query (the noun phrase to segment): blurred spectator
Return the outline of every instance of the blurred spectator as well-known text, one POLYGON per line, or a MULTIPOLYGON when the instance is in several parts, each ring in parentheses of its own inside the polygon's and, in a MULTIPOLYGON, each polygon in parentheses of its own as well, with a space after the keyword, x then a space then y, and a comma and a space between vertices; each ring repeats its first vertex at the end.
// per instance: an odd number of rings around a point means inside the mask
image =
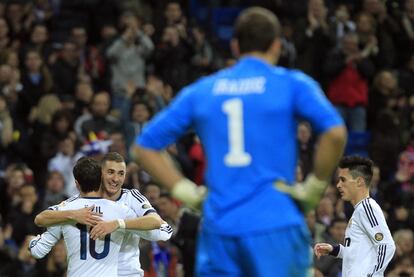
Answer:
POLYGON ((22 73, 22 79, 23 91, 19 95, 19 103, 18 110, 20 114, 22 122, 27 124, 27 120, 31 121, 29 117, 33 116, 29 114, 33 111, 31 111, 38 103, 41 98, 45 95, 51 92, 53 84, 50 72, 47 68, 43 63, 42 59, 39 53, 33 50, 27 52, 25 60, 25 69, 22 73))
POLYGON ((194 141, 189 150, 188 156, 191 161, 193 165, 194 171, 194 175, 192 179, 195 183, 199 185, 203 185, 204 183, 204 176, 206 164, 206 160, 203 149, 199 137, 195 136, 194 141))
POLYGON ((151 118, 153 114, 151 107, 147 103, 143 102, 136 102, 131 104, 130 116, 128 121, 123 124, 124 128, 127 149, 130 149, 130 146, 134 143, 136 136, 140 134, 142 129, 144 128, 147 123, 151 118))
POLYGON ((178 263, 178 256, 177 249, 171 245, 167 242, 161 241, 157 242, 154 241, 150 242, 143 242, 141 245, 140 262, 144 271, 144 277, 157 277, 162 276, 175 277, 182 276, 182 274, 179 274, 177 265, 178 263))
POLYGON ((38 23, 32 26, 30 34, 30 41, 22 46, 20 50, 20 56, 21 60, 24 60, 29 50, 33 50, 41 54, 41 59, 47 64, 52 64, 56 58, 56 54, 54 53, 52 48, 48 41, 49 37, 49 33, 46 25, 38 23))
POLYGON ((321 67, 328 51, 330 48, 330 41, 328 21, 327 17, 328 11, 323 0, 309 0, 308 3, 307 18, 300 18, 295 29, 294 40, 298 54, 297 63, 297 67, 317 80, 320 81, 322 76, 320 75, 321 71, 321 67))
POLYGON ((63 43, 61 52, 56 61, 51 68, 53 73, 54 87, 55 90, 58 95, 63 94, 69 94, 73 96, 80 71, 80 61, 79 50, 76 44, 72 41, 68 40, 63 43))
POLYGON ((372 128, 380 111, 388 108, 393 109, 396 103, 392 100, 397 98, 400 93, 397 80, 395 76, 391 71, 387 70, 383 70, 378 72, 374 78, 369 95, 369 99, 368 120, 369 126, 372 128))
POLYGON ((4 175, 4 171, 6 168, 8 162, 8 146, 12 143, 13 137, 13 122, 8 109, 6 99, 3 95, 0 94, 0 177, 4 175))
POLYGON ((308 227, 311 234, 311 237, 315 243, 320 242, 323 240, 322 235, 325 231, 326 230, 326 226, 316 220, 316 214, 314 210, 311 210, 306 216, 306 222, 308 227))
POLYGON ((335 213, 334 204, 331 200, 330 198, 324 197, 320 200, 320 201, 318 206, 316 210, 316 215, 317 221, 321 223, 326 226, 329 226, 334 218, 335 217, 335 213))
POLYGON ((6 6, 5 16, 8 23, 10 32, 9 34, 12 41, 13 47, 17 48, 22 45, 19 44, 24 41, 28 30, 30 26, 24 24, 25 15, 24 4, 18 1, 10 1, 6 6))
POLYGON ((359 47, 362 51, 362 55, 366 57, 371 59, 374 64, 378 67, 384 68, 389 68, 394 65, 395 55, 394 46, 391 37, 385 32, 377 32, 376 29, 377 28, 375 18, 371 14, 361 12, 356 18, 356 31, 358 35, 359 39, 359 47))
POLYGON ((191 58, 191 74, 190 81, 196 80, 200 77, 208 74, 212 72, 214 60, 213 62, 214 54, 213 49, 206 37, 206 33, 201 27, 197 26, 192 28, 192 36, 194 40, 193 44, 194 52, 191 58))
POLYGON ((286 20, 281 22, 282 24, 282 30, 283 32, 281 40, 282 46, 282 50, 278 63, 278 65, 283 66, 289 68, 294 68, 296 64, 297 60, 297 52, 295 44, 293 40, 294 38, 294 27, 293 25, 290 21, 286 20))
POLYGON ((140 19, 132 13, 128 12, 122 15, 125 29, 120 38, 114 41, 112 45, 108 47, 106 54, 109 60, 112 74, 112 90, 114 94, 114 108, 121 109, 123 105, 123 101, 127 99, 125 95, 125 88, 130 81, 137 87, 145 87, 146 60, 151 54, 154 48, 154 46, 150 38, 142 32, 140 19))
POLYGON ((161 195, 161 191, 160 187, 156 183, 150 182, 144 186, 144 189, 142 190, 143 194, 148 200, 151 204, 151 205, 156 207, 157 205, 157 203, 161 195))
POLYGON ((8 25, 6 21, 3 17, 0 17, 0 53, 5 53, 4 51, 10 47, 11 45, 11 41, 9 37, 9 29, 8 25))
POLYGON ((32 178, 32 172, 24 165, 11 164, 6 168, 5 179, 5 185, 0 187, 1 191, 0 196, 0 212, 3 218, 7 218, 7 217, 21 202, 21 196, 19 193, 20 189, 26 182, 32 178))
POLYGON ((0 93, 5 96, 9 109, 9 110, 15 118, 18 115, 16 110, 18 105, 19 96, 23 89, 23 86, 20 81, 20 73, 19 69, 13 67, 8 64, 2 64, 0 67, 0 93))
POLYGON ((350 16, 350 12, 347 5, 342 3, 339 3, 335 9, 334 14, 334 15, 329 23, 331 41, 334 42, 334 45, 339 45, 341 42, 344 35, 349 32, 354 32, 356 28, 356 27, 355 23, 351 20, 350 16))
POLYGON ((0 276, 14 276, 15 272, 14 264, 14 260, 16 259, 18 248, 15 242, 11 239, 12 229, 10 225, 8 225, 3 228, 0 221, 0 276))
POLYGON ((174 26, 167 26, 163 31, 160 43, 157 46, 154 56, 154 61, 156 73, 165 81, 172 86, 175 93, 185 85, 188 83, 189 65, 187 62, 192 57, 192 49, 186 40, 182 39, 180 35, 180 31, 174 26))
POLYGON ((345 120, 350 131, 355 131, 362 132, 366 130, 366 108, 368 104, 368 87, 369 81, 373 74, 375 69, 372 63, 358 48, 358 36, 354 33, 349 33, 343 36, 341 48, 332 50, 326 60, 324 66, 324 72, 328 82, 328 86, 327 93, 328 97, 340 112, 345 120))
POLYGON ((76 85, 75 92, 75 102, 74 117, 77 118, 81 116, 85 115, 89 113, 89 107, 91 103, 93 96, 94 92, 91 83, 87 81, 83 80, 79 80, 76 85))
POLYGON ((410 96, 414 95, 414 89, 412 85, 414 81, 414 53, 410 55, 409 55, 405 61, 404 59, 404 67, 400 67, 398 77, 398 82, 405 93, 409 96, 410 96))
POLYGON ((196 238, 199 226, 200 220, 199 216, 181 207, 177 204, 176 200, 172 198, 170 194, 166 193, 162 193, 157 203, 158 210, 161 216, 173 227, 174 233, 170 241, 177 246, 181 253, 181 255, 185 277, 194 276, 195 256, 196 238))
POLYGON ((147 82, 146 89, 150 97, 148 100, 148 102, 151 106, 154 112, 158 112, 162 110, 166 106, 169 104, 173 97, 173 92, 172 87, 158 76, 151 74, 147 76, 147 82))
POLYGON ((71 39, 76 45, 79 52, 80 60, 80 67, 81 75, 86 75, 91 77, 93 82, 96 87, 103 87, 100 81, 105 74, 105 66, 104 59, 97 47, 87 45, 88 41, 88 35, 85 27, 78 26, 71 29, 71 39))
POLYGON ((387 180, 390 178, 396 167, 398 156, 402 147, 401 136, 399 132, 399 120, 395 113, 387 109, 380 111, 372 128, 372 136, 370 148, 370 156, 373 160, 381 169, 381 179, 387 180))
POLYGON ((399 19, 400 27, 400 33, 396 41, 398 44, 398 51, 399 61, 402 66, 408 58, 411 56, 414 49, 414 0, 406 0, 404 2, 403 9, 401 15, 399 19))
POLYGON ((72 171, 74 166, 78 159, 82 157, 81 153, 77 151, 75 144, 75 138, 70 134, 63 138, 59 141, 58 152, 54 157, 49 160, 48 167, 49 172, 55 170, 59 172, 64 176, 65 182, 65 194, 69 196, 79 193, 76 187, 75 182, 72 171))
POLYGON ((79 137, 80 137, 84 140, 86 139, 90 139, 90 134, 93 133, 97 135, 101 139, 107 139, 110 134, 116 131, 120 131, 120 125, 119 120, 109 114, 110 113, 111 101, 109 93, 105 91, 100 91, 93 95, 90 107, 90 113, 78 118, 75 124, 75 130, 79 137))
POLYGON ((65 244, 63 240, 61 240, 53 247, 50 253, 47 258, 45 272, 41 274, 44 276, 51 277, 59 277, 66 276, 67 262, 67 251, 65 247, 65 244))
POLYGON ((65 185, 65 181, 63 175, 58 171, 50 171, 46 179, 46 191, 44 196, 42 205, 42 209, 46 209, 51 206, 56 205, 68 198, 68 196, 64 193, 65 185))
POLYGON ((398 261, 403 258, 406 257, 412 258, 414 253, 414 234, 412 230, 408 229, 402 229, 397 231, 392 235, 396 244, 396 247, 395 260, 398 261))
POLYGON ((395 265, 394 269, 386 276, 388 277, 405 277, 414 276, 414 266, 411 258, 407 256, 402 258, 395 264, 395 265))
MULTIPOLYGON (((347 220, 340 218, 334 218, 332 221, 323 237, 323 240, 332 245, 337 245, 344 242, 345 237, 345 231, 347 227, 347 220)), ((324 277, 335 277, 340 276, 342 269, 342 260, 332 256, 325 256, 318 259, 314 259, 315 267, 322 272, 324 277)))
POLYGON ((311 125, 307 122, 302 121, 298 125, 298 129, 297 134, 299 158, 304 177, 311 171, 313 167, 313 163, 314 143, 312 140, 312 132, 311 125))
POLYGON ((13 240, 20 246, 24 241, 26 236, 30 234, 38 234, 42 230, 34 224, 34 219, 37 214, 41 211, 41 204, 39 201, 36 189, 34 185, 29 184, 25 184, 19 189, 18 193, 21 200, 19 204, 15 209, 11 211, 8 217, 8 221, 11 225, 13 229, 12 236, 13 240))

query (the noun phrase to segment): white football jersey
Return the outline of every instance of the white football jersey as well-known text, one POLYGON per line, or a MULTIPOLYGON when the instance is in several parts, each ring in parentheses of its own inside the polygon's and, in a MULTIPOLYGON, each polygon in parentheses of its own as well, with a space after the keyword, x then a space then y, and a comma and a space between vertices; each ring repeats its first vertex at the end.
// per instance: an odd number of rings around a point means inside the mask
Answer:
POLYGON ((344 245, 340 245, 340 249, 338 257, 343 259, 342 274, 343 277, 350 277, 361 276, 365 277, 384 276, 384 272, 388 264, 393 257, 395 250, 395 244, 384 217, 382 210, 375 200, 371 198, 366 198, 355 205, 355 209, 349 222, 345 234, 344 245))
MULTIPOLYGON (((141 268, 139 257, 140 251, 138 246, 139 246, 140 237, 151 241, 166 240, 170 239, 172 232, 172 228, 167 224, 163 224, 160 229, 158 229, 147 231, 140 231, 128 232, 126 233, 123 241, 118 259, 118 276, 144 276, 144 272, 141 268)), ((117 202, 125 205, 135 212, 135 217, 140 217, 156 211, 145 197, 136 189, 128 190, 130 189, 122 189, 121 195, 117 202)))
MULTIPOLYGON (((63 235, 66 247, 68 260, 68 268, 67 272, 68 276, 79 276, 83 277, 100 276, 118 276, 118 258, 122 243, 124 239, 125 230, 120 229, 106 236, 104 240, 95 240, 90 239, 88 230, 85 225, 77 224, 65 224, 51 227, 43 234, 30 242, 30 251, 35 258, 43 258, 63 235)), ((102 220, 110 220, 131 218, 135 217, 135 213, 125 205, 101 198, 81 197, 78 198, 74 197, 58 205, 58 210, 71 210, 78 209, 94 205, 94 211, 102 214, 102 220)))

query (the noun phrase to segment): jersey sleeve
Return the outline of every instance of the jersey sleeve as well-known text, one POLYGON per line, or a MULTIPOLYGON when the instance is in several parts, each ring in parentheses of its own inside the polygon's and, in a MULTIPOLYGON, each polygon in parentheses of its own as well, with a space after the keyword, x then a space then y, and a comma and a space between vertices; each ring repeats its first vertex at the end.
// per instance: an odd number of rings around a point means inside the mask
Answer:
POLYGON ((51 250, 56 243, 60 240, 62 233, 62 231, 61 226, 56 226, 46 229, 48 230, 30 241, 29 245, 29 249, 30 251, 32 256, 37 259, 40 259, 47 255, 51 250))
POLYGON ((156 213, 156 211, 152 206, 145 196, 143 196, 137 189, 133 189, 129 191, 130 195, 129 196, 129 208, 131 208, 135 213, 136 217, 139 217, 144 216, 150 213, 156 213))
POLYGON ((133 231, 134 233, 138 235, 142 238, 149 241, 166 241, 170 239, 173 233, 173 230, 171 226, 166 223, 163 223, 159 229, 142 231, 133 231))
POLYGON ((188 130, 192 123, 193 114, 192 93, 194 89, 191 87, 187 87, 181 91, 170 105, 156 116, 143 130, 140 136, 136 138, 136 143, 145 148, 156 150, 160 150, 173 143, 188 130))
POLYGON ((371 201, 364 200, 361 204, 361 206, 358 212, 359 222, 363 230, 369 238, 373 245, 374 245, 377 257, 375 265, 374 263, 368 272, 368 276, 383 276, 385 270, 388 264, 391 260, 394 254, 395 250, 395 245, 381 209, 378 205, 374 205, 369 202, 371 201))
POLYGON ((327 131, 331 128, 337 126, 343 126, 344 123, 342 118, 331 103, 327 98, 317 82, 310 77, 300 72, 293 72, 295 95, 295 113, 300 117, 310 122, 317 133, 322 133, 327 131))

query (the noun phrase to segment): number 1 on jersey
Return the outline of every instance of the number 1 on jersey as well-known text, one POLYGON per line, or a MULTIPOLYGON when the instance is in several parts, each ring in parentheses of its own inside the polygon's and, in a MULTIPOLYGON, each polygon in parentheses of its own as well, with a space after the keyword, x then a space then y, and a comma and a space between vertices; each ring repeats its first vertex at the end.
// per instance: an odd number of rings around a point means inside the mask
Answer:
POLYGON ((251 163, 251 155, 245 151, 244 138, 243 106, 242 100, 238 98, 234 98, 223 102, 222 108, 223 112, 227 115, 228 119, 228 138, 229 152, 225 155, 224 160, 225 165, 232 167, 237 167, 246 166, 251 163))

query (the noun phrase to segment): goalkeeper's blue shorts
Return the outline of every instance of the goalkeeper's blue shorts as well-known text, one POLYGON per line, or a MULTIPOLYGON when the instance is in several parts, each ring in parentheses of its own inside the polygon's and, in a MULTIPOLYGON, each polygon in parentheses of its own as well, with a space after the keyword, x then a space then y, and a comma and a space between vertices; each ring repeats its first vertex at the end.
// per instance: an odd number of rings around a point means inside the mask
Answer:
POLYGON ((196 266, 196 277, 202 277, 210 276, 213 277, 229 276, 264 277, 306 277, 311 267, 312 250, 309 232, 305 224, 301 226, 293 226, 251 234, 247 236, 233 237, 208 233, 203 230, 199 233, 196 266))

